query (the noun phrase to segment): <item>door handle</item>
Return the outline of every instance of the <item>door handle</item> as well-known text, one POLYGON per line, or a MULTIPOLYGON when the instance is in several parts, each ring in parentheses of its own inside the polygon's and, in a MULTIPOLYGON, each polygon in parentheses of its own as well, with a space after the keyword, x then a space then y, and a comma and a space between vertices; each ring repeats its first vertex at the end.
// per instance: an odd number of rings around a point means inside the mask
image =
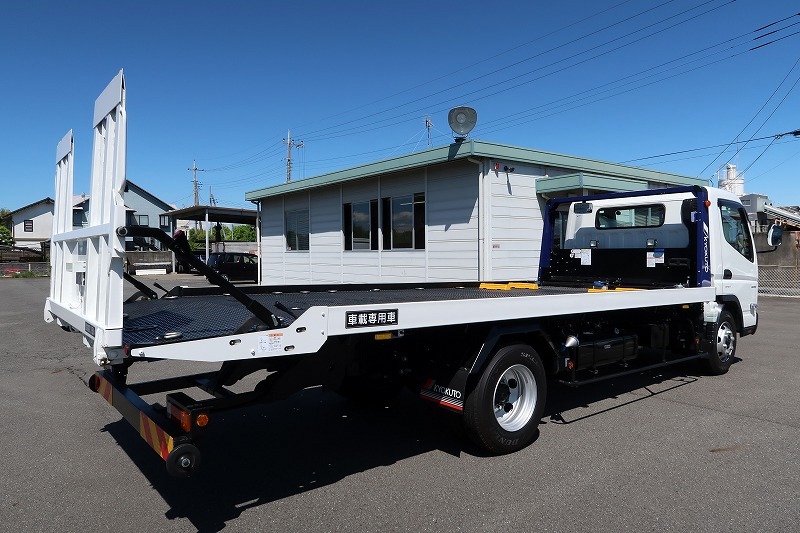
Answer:
POLYGON ((732 279, 732 273, 729 269, 726 269, 724 270, 723 279, 732 279))

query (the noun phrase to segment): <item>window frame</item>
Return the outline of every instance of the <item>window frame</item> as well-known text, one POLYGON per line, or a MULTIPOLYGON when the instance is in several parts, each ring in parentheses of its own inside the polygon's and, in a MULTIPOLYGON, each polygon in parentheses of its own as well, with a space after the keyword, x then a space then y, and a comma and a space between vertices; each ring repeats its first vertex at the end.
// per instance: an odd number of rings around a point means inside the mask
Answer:
POLYGON ((404 251, 425 250, 426 246, 426 201, 424 191, 388 197, 381 197, 381 204, 382 209, 381 218, 381 226, 383 234, 383 251, 404 251), (406 198, 410 205, 411 218, 410 225, 411 241, 409 246, 398 246, 395 241, 396 232, 395 203, 406 198))
MULTIPOLYGON (((424 192, 414 192, 393 196, 388 196, 377 199, 343 202, 342 207, 342 222, 343 250, 347 252, 354 251, 358 252, 375 251, 402 251, 425 250, 426 246, 426 205, 424 192), (394 203, 404 199, 411 205, 410 210, 411 215, 410 226, 411 240, 410 245, 399 247, 395 243, 395 233, 396 227, 394 203), (356 209, 364 209, 365 205, 369 205, 369 248, 356 246, 354 230, 354 214, 356 209)), ((363 235, 360 239, 367 239, 363 235)))
POLYGON ((305 209, 295 209, 284 212, 284 244, 286 252, 308 252, 310 249, 310 215, 309 211, 306 207, 305 209), (297 223, 301 218, 305 218, 305 233, 301 233, 298 229, 303 229, 297 223), (297 247, 290 247, 290 232, 294 232, 294 245, 297 247), (290 221, 293 221, 294 230, 292 230, 290 221), (300 239, 305 235, 305 243, 300 239))
MULTIPOLYGON (((754 240, 750 230, 749 216, 743 206, 731 201, 719 200, 718 206, 722 236, 727 244, 744 258, 753 263, 755 258, 754 240), (747 245, 747 253, 744 253, 744 247, 739 247, 736 243, 729 240, 725 231, 723 207, 738 214, 741 220, 737 220, 730 217, 737 226, 743 228, 742 233, 744 242, 741 245, 747 245)), ((737 230, 737 241, 739 234, 737 230)))
POLYGON ((30 233, 34 232, 34 220, 32 219, 25 219, 23 222, 23 232, 28 233, 30 233))
POLYGON ((377 199, 352 202, 347 202, 342 205, 343 220, 342 218, 343 247, 344 251, 364 252, 375 251, 379 251, 379 207, 377 199), (356 238, 355 234, 356 226, 354 223, 355 217, 355 210, 366 208, 366 215, 368 220, 366 237, 359 237, 363 242, 356 243, 356 238), (366 238, 366 243, 362 240, 366 238))

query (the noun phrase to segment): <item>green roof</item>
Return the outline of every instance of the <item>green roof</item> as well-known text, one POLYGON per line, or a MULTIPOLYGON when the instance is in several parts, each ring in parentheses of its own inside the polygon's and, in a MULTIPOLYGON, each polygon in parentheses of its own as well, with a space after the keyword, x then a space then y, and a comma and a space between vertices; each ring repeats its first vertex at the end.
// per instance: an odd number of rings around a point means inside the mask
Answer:
POLYGON ((281 184, 251 191, 245 194, 245 199, 250 201, 300 191, 408 170, 472 157, 504 160, 515 163, 525 163, 566 169, 592 176, 592 181, 599 179, 616 178, 628 181, 632 179, 639 182, 643 180, 671 185, 705 185, 705 180, 669 173, 588 159, 580 157, 558 154, 532 149, 474 140, 431 149, 300 180, 281 184))

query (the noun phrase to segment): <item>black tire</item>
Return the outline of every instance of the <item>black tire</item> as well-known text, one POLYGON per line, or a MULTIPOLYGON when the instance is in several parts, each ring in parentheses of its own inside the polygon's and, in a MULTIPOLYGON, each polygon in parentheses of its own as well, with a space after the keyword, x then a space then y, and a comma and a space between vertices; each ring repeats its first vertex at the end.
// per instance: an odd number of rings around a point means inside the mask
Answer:
POLYGON ((734 359, 737 345, 737 340, 736 323, 732 314, 727 310, 723 310, 720 314, 716 327, 715 335, 709 347, 709 352, 707 362, 707 369, 713 375, 721 375, 727 373, 734 359))
POLYGON ((168 456, 165 463, 167 471, 173 478, 184 478, 188 477, 197 470, 200 464, 201 457, 199 449, 192 444, 185 443, 179 445, 173 449, 168 456))
POLYGON ((464 421, 468 433, 475 443, 491 453, 500 454, 510 453, 526 447, 537 435, 546 399, 546 377, 540 357, 532 347, 520 344, 501 347, 486 366, 475 388, 468 393, 464 407, 464 421))

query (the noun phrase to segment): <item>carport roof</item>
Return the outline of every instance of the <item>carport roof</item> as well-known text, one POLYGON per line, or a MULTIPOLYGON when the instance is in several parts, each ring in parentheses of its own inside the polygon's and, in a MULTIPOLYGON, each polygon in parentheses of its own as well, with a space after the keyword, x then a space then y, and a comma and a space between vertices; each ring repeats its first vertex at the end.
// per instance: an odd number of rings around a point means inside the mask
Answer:
POLYGON ((199 205, 176 210, 166 211, 164 214, 176 219, 185 220, 204 221, 226 223, 256 225, 257 211, 248 209, 219 207, 215 206, 205 206, 199 205))

